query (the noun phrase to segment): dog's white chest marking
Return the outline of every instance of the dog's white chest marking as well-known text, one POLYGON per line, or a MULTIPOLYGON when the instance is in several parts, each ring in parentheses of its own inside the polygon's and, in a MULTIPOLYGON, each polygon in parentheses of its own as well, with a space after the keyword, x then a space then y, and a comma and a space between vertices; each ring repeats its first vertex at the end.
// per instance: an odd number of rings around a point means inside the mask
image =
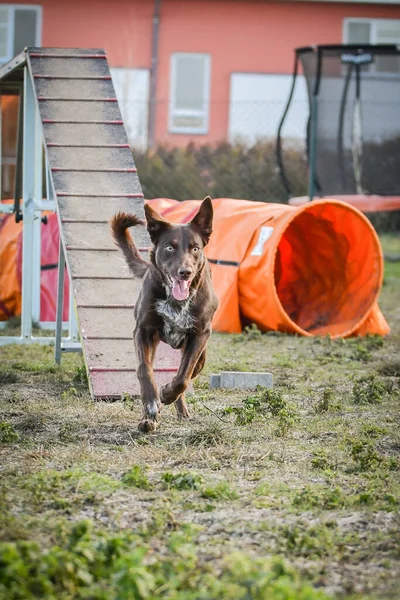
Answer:
POLYGON ((163 330, 163 336, 166 342, 173 348, 180 348, 188 332, 192 327, 194 323, 193 317, 190 311, 190 300, 177 306, 171 303, 170 299, 156 301, 155 307, 156 311, 162 318, 164 323, 163 330))

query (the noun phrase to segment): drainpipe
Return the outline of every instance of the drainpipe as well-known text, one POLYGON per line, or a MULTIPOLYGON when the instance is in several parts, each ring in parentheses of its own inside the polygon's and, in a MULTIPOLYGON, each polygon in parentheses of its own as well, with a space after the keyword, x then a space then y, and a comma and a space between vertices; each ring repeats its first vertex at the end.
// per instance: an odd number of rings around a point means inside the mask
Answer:
POLYGON ((154 147, 155 141, 156 100, 157 86, 158 62, 159 29, 160 17, 160 12, 161 0, 154 0, 154 9, 152 23, 152 38, 151 61, 149 91, 149 104, 148 127, 148 147, 150 148, 154 147))

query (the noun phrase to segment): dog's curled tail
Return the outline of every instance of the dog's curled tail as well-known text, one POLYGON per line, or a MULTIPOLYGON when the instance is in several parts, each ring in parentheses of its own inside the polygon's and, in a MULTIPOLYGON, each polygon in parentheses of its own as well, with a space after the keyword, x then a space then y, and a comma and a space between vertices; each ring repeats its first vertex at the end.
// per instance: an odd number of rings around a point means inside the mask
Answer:
POLYGON ((111 219, 110 224, 111 231, 115 242, 123 252, 126 261, 130 269, 135 276, 141 278, 145 275, 149 265, 140 255, 128 230, 129 227, 140 225, 145 225, 144 221, 134 215, 121 212, 119 212, 111 219))

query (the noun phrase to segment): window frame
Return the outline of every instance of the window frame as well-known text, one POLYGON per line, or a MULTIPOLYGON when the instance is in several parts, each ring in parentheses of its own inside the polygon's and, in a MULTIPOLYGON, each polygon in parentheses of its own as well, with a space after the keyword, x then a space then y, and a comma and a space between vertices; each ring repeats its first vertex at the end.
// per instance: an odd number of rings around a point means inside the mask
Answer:
POLYGON ((211 75, 211 55, 206 53, 184 52, 173 52, 171 56, 170 96, 168 126, 169 133, 178 134, 204 135, 208 133, 209 129, 210 105, 211 75), (177 70, 177 63, 180 57, 205 58, 205 72, 203 94, 204 92, 204 110, 182 109, 175 108, 176 98, 177 70), (187 116, 204 117, 204 127, 196 127, 178 126, 174 125, 174 116, 187 116))
MULTIPOLYGON (((349 23, 355 23, 366 24, 370 25, 370 39, 369 44, 382 44, 382 42, 377 42, 377 23, 387 22, 400 21, 400 19, 382 18, 352 17, 346 17, 343 21, 343 44, 350 44, 354 42, 349 41, 349 23)), ((398 78, 400 73, 378 71, 374 62, 369 68, 367 74, 374 77, 393 78, 398 78)), ((400 40, 398 45, 400 47, 400 40)))
MULTIPOLYGON (((383 44, 383 42, 376 42, 377 30, 377 24, 384 22, 399 22, 400 24, 400 19, 382 18, 376 18, 354 17, 346 17, 343 21, 343 40, 344 44, 350 44, 354 42, 349 41, 349 24, 355 23, 366 24, 371 25, 371 38, 368 44, 383 44)), ((400 46, 400 39, 398 44, 400 46)))
POLYGON ((42 6, 34 4, 0 4, 0 8, 7 8, 9 12, 8 27, 9 37, 8 35, 7 52, 7 56, 5 57, 0 56, 0 65, 3 65, 10 61, 14 56, 15 21, 15 10, 34 10, 36 13, 36 24, 35 47, 41 47, 42 29, 42 15, 43 11, 42 6))

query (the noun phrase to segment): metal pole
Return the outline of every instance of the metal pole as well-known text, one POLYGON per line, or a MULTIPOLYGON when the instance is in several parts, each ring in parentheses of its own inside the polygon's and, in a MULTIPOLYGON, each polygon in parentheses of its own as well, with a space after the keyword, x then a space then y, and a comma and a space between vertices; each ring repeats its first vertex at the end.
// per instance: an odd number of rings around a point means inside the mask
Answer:
POLYGON ((321 77, 322 57, 322 51, 320 47, 315 47, 313 50, 317 52, 316 61, 316 69, 315 74, 314 87, 311 99, 310 114, 310 140, 309 163, 308 193, 310 202, 312 200, 315 194, 316 172, 317 137, 318 119, 318 97, 321 77))
POLYGON ((37 210, 38 206, 42 200, 42 133, 40 115, 36 109, 35 122, 35 152, 33 158, 35 169, 34 175, 35 179, 34 190, 34 198, 35 206, 33 230, 33 247, 32 268, 33 284, 32 299, 33 297, 32 315, 33 321, 40 323, 40 296, 41 274, 41 210, 37 210))
POLYGON ((309 165, 308 190, 309 201, 313 200, 315 193, 315 185, 316 163, 317 137, 318 100, 316 95, 313 95, 311 101, 310 128, 310 142, 309 165))
POLYGON ((24 69, 24 80, 23 84, 19 86, 19 95, 18 118, 17 140, 16 159, 15 179, 14 184, 14 207, 15 219, 17 223, 21 221, 22 217, 20 204, 21 198, 21 190, 23 175, 23 160, 24 138, 25 140, 24 131, 25 99, 25 86, 26 88, 25 80, 28 75, 27 66, 24 69))
POLYGON ((70 277, 69 296, 69 341, 79 342, 79 335, 77 323, 76 319, 75 308, 74 296, 73 283, 70 277))
POLYGON ((157 80, 158 62, 159 29, 160 17, 160 10, 161 0, 154 0, 154 10, 152 22, 152 41, 151 58, 149 100, 148 132, 148 147, 153 148, 155 141, 155 131, 156 109, 157 80))
POLYGON ((3 160, 2 133, 2 95, 0 91, 0 203, 2 199, 3 179, 3 173, 2 164, 3 160))
POLYGON ((56 322, 55 356, 55 360, 56 364, 60 364, 61 358, 61 348, 62 332, 63 312, 64 286, 65 259, 61 236, 60 234, 59 250, 58 271, 57 303, 56 322))
POLYGON ((35 154, 35 100, 30 76, 27 67, 24 67, 24 91, 23 100, 24 104, 23 119, 23 194, 22 192, 24 209, 23 230, 22 283, 22 305, 21 328, 21 337, 24 339, 31 338, 32 334, 32 296, 33 274, 33 253, 34 231, 34 208, 35 186, 35 166, 33 158, 35 154))
POLYGON ((295 52, 295 60, 292 78, 292 83, 287 103, 278 127, 276 143, 276 158, 279 172, 283 186, 287 194, 288 201, 292 195, 292 190, 284 166, 282 152, 282 131, 292 100, 295 88, 297 78, 298 70, 299 57, 297 52, 295 52))

